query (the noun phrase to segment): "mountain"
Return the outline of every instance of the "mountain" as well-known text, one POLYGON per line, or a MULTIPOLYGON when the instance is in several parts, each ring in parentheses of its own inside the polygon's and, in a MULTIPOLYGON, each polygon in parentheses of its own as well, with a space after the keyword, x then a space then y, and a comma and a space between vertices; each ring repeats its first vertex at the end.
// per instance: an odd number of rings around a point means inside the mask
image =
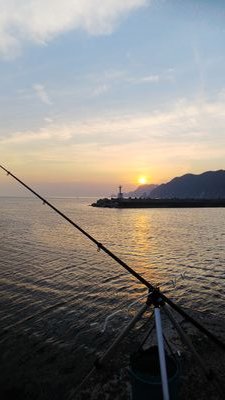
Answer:
POLYGON ((133 191, 129 192, 125 194, 126 197, 130 197, 135 198, 135 197, 140 198, 144 198, 149 197, 150 193, 155 189, 156 189, 158 185, 152 184, 145 184, 138 187, 138 188, 133 191))
POLYGON ((189 174, 184 175, 180 177, 176 177, 169 182, 165 184, 161 184, 151 191, 146 194, 146 197, 153 198, 172 199, 170 198, 184 199, 225 199, 225 170, 220 170, 216 171, 211 171, 205 172, 199 175, 189 174))

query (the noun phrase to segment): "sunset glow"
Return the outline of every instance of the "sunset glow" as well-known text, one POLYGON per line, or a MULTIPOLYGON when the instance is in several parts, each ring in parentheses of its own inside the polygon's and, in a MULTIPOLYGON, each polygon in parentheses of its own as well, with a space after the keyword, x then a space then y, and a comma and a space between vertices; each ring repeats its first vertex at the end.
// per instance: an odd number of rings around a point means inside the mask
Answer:
POLYGON ((142 185, 143 185, 147 183, 147 180, 145 176, 142 176, 138 178, 138 183, 142 185))
MULTIPOLYGON (((224 77, 225 59, 224 1, 198 2, 198 8, 193 1, 188 2, 151 0, 111 1, 88 0, 84 2, 76 0, 46 0, 13 2, 1 2, 0 87, 1 122, 0 131, 1 164, 48 196, 108 196, 116 192, 120 183, 125 193, 133 190, 139 185, 165 183, 175 177, 190 173, 198 174, 208 170, 224 169, 225 151, 225 137, 224 133, 225 117, 225 81, 224 77)), ((4 174, 0 174, 0 196, 17 195, 20 191, 4 174)))

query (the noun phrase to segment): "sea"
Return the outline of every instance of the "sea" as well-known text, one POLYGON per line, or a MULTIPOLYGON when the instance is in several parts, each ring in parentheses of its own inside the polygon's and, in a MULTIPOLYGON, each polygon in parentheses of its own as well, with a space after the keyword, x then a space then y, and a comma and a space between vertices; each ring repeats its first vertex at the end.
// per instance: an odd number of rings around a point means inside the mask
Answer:
MULTIPOLYGON (((22 198, 12 198, 0 197, 0 204, 0 330, 8 332, 25 332, 57 346, 69 346, 89 352, 95 352, 104 347, 139 309, 148 290, 112 259, 76 229, 40 200, 32 197, 22 198)), ((97 199, 93 198, 50 198, 50 202, 134 269, 153 285, 158 285, 163 292, 181 307, 211 316, 225 317, 224 305, 225 295, 225 208, 171 209, 118 209, 96 208, 89 206, 97 199)))

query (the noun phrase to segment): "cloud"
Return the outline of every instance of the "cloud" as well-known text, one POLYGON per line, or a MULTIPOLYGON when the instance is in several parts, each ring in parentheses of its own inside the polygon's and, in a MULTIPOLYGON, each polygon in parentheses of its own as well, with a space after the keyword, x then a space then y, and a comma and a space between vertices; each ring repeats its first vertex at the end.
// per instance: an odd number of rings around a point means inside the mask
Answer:
POLYGON ((132 77, 128 77, 126 78, 127 82, 134 84, 147 84, 163 82, 163 81, 166 82, 166 81, 170 82, 174 82, 175 78, 174 77, 174 70, 172 69, 168 69, 159 74, 153 74, 142 76, 132 77))
POLYGON ((53 140, 52 139, 58 142, 62 142, 67 141, 72 137, 71 124, 65 125, 61 124, 58 128, 54 124, 49 121, 45 122, 49 125, 46 127, 44 127, 38 130, 20 131, 16 132, 12 134, 7 137, 3 137, 0 141, 3 144, 16 145, 16 146, 21 144, 22 146, 26 144, 28 145, 32 145, 35 143, 40 143, 53 140))
POLYGON ((4 57, 14 57, 18 55, 21 50, 23 43, 29 41, 42 45, 47 43, 62 33, 72 30, 81 29, 92 35, 96 35, 109 34, 114 30, 120 19, 138 8, 148 5, 151 0, 81 0, 9 0, 0 0, 0 54, 4 57))
POLYGON ((129 146, 133 144, 143 147, 143 151, 148 150, 157 151, 161 149, 171 149, 172 153, 177 149, 177 153, 184 154, 187 149, 200 147, 206 149, 216 149, 224 154, 225 139, 224 134, 225 112, 225 98, 223 101, 219 96, 216 102, 205 101, 201 102, 196 101, 192 102, 182 99, 177 102, 167 110, 148 113, 124 114, 113 116, 106 115, 100 118, 91 118, 84 120, 80 120, 61 123, 60 122, 47 119, 46 124, 42 129, 32 131, 18 132, 11 133, 11 135, 0 139, 1 145, 20 145, 28 144, 33 145, 34 142, 40 144, 47 141, 54 142, 55 146, 65 144, 80 146, 95 146, 107 148, 116 149, 122 146, 129 146))
POLYGON ((148 75, 148 76, 133 78, 128 79, 128 83, 129 82, 136 84, 153 83, 158 83, 160 79, 159 75, 148 75))
POLYGON ((53 119, 49 117, 45 117, 44 120, 45 122, 49 123, 53 123, 53 119))
POLYGON ((166 109, 148 113, 138 113, 115 115, 104 115, 98 118, 90 118, 61 122, 55 117, 53 121, 45 121, 45 125, 40 129, 13 132, 0 138, 0 145, 3 158, 2 162, 6 164, 18 162, 19 167, 23 162, 26 167, 26 172, 33 171, 38 167, 37 176, 46 177, 46 170, 49 179, 58 180, 63 176, 63 181, 69 179, 74 180, 74 170, 81 181, 102 180, 132 181, 135 175, 144 171, 150 170, 154 180, 167 180, 176 175, 181 175, 187 171, 198 172, 208 169, 216 169, 223 168, 225 156, 225 137, 224 133, 225 115, 225 101, 218 96, 217 101, 190 101, 182 99, 166 109))
POLYGON ((157 84, 163 82, 174 82, 174 69, 167 69, 163 71, 159 74, 139 75, 134 76, 127 70, 114 70, 106 70, 98 74, 88 74, 85 80, 89 80, 89 92, 90 97, 97 97, 101 96, 117 87, 121 87, 121 85, 133 86, 134 85, 146 85, 157 84))
POLYGON ((42 102, 46 104, 51 105, 52 103, 48 95, 44 86, 45 85, 39 84, 35 84, 34 83, 33 88, 37 96, 42 102))
POLYGON ((102 95, 106 93, 110 90, 110 85, 106 84, 102 84, 93 89, 93 92, 92 90, 91 94, 93 97, 97 97, 102 95))

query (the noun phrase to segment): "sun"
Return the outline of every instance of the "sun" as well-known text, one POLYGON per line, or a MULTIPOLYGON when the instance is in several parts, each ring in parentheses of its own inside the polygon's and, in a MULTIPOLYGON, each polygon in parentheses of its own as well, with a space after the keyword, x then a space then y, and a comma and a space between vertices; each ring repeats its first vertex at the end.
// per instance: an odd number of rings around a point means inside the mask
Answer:
POLYGON ((140 176, 138 179, 138 183, 143 185, 144 184, 148 183, 147 182, 147 180, 145 176, 140 176))

